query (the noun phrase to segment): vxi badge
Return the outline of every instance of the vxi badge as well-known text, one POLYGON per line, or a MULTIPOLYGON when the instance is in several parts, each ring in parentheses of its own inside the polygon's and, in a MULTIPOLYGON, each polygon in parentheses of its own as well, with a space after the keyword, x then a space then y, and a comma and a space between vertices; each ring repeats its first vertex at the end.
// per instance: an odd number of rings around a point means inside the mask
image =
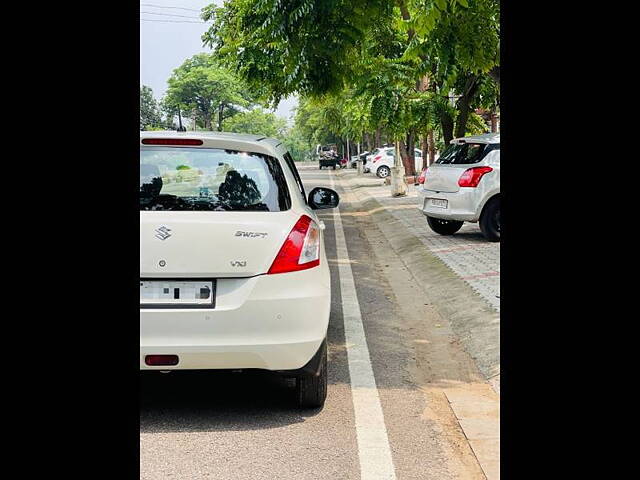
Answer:
POLYGON ((155 237, 161 240, 165 240, 171 236, 171 229, 165 226, 162 226, 155 230, 156 234, 155 237))

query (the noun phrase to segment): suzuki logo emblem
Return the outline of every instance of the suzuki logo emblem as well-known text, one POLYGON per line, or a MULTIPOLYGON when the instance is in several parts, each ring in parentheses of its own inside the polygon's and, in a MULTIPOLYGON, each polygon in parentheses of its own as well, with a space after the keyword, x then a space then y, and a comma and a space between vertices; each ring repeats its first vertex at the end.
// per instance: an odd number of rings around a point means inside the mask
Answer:
POLYGON ((171 229, 165 226, 162 226, 155 230, 156 234, 155 237, 161 240, 165 240, 171 236, 171 229))

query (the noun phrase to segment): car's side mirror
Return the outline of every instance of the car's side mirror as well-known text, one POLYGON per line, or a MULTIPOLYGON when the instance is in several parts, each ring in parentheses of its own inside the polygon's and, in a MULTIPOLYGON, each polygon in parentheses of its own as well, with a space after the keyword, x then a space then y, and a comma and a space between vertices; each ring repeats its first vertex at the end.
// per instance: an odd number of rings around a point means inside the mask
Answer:
POLYGON ((339 205, 339 195, 332 189, 321 187, 316 187, 310 191, 308 198, 308 203, 311 208, 315 210, 335 208, 339 205))

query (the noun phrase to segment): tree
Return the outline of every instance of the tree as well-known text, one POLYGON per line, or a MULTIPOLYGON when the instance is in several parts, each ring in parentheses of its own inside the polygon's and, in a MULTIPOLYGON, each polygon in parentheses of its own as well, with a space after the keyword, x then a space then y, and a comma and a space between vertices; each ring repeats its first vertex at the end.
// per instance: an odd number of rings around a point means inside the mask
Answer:
POLYGON ((448 106, 439 101, 437 110, 445 144, 455 137, 466 136, 469 116, 479 102, 480 90, 485 90, 484 104, 490 99, 486 94, 492 91, 491 103, 497 104, 499 82, 499 0, 397 0, 403 17, 402 27, 407 33, 410 42, 402 59, 415 61, 427 89, 436 93, 440 99, 447 99, 448 106), (487 87, 488 83, 496 88, 487 87))
POLYGON ((156 128, 162 125, 162 121, 158 104, 154 98, 152 89, 145 85, 140 86, 140 130, 144 130, 154 126, 156 128))
POLYGON ((185 112, 181 112, 180 109, 169 100, 166 95, 164 96, 158 105, 163 116, 163 126, 167 129, 172 130, 176 130, 179 126, 179 122, 180 121, 176 122, 176 117, 183 116, 185 112))
POLYGON ((243 88, 243 81, 230 70, 220 65, 213 54, 198 54, 185 61, 181 66, 175 69, 168 81, 168 88, 165 102, 170 107, 179 108, 186 112, 195 113, 196 118, 201 121, 205 129, 213 130, 214 121, 218 132, 223 129, 224 120, 231 117, 239 112, 241 107, 247 107, 253 103, 253 99, 247 88, 243 88))
MULTIPOLYGON (((433 157, 437 137, 447 143, 455 136, 465 136, 475 119, 472 112, 482 104, 489 109, 496 108, 499 86, 499 0, 335 0, 319 2, 310 0, 227 0, 222 8, 212 5, 204 9, 202 18, 214 22, 202 38, 219 56, 222 62, 232 67, 249 84, 261 89, 274 104, 284 96, 295 92, 311 99, 322 99, 317 105, 322 115, 311 114, 307 120, 329 122, 331 133, 349 136, 362 129, 376 132, 378 138, 383 130, 399 143, 405 170, 410 174, 413 170, 413 147, 419 136, 433 157)), ((315 137, 323 130, 319 125, 314 132, 315 137)))
POLYGON ((287 124, 286 120, 277 116, 273 113, 264 111, 260 108, 256 108, 252 110, 238 113, 227 121, 225 125, 225 131, 237 133, 243 133, 261 135, 268 137, 279 138, 283 138, 287 132, 287 124))
POLYGON ((287 131, 283 141, 293 159, 297 161, 305 161, 311 159, 311 154, 315 147, 307 141, 299 128, 295 125, 287 131))

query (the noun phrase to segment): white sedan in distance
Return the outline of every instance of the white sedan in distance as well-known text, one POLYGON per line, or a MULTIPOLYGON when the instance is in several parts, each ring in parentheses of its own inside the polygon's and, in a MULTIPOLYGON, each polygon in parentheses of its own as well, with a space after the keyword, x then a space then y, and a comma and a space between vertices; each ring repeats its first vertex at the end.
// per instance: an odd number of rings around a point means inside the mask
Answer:
MULTIPOLYGON (((391 173, 391 168, 393 167, 395 159, 395 147, 385 147, 374 153, 371 158, 367 157, 368 161, 364 169, 365 172, 373 172, 380 178, 387 178, 391 173)), ((415 157, 415 169, 418 173, 422 168, 423 163, 422 152, 420 149, 415 149, 414 153, 415 157)))

